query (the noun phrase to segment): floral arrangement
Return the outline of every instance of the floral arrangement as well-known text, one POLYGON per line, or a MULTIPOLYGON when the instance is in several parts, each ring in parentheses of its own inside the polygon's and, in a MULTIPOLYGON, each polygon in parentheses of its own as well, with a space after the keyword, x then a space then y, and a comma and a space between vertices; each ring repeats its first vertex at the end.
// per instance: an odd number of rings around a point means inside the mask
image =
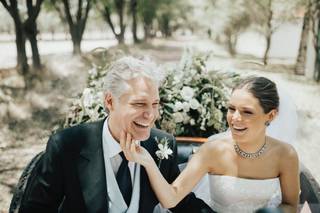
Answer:
POLYGON ((99 64, 97 63, 92 63, 92 68, 88 71, 87 86, 79 96, 79 97, 74 99, 65 119, 64 127, 69 127, 81 123, 93 121, 103 118, 107 115, 106 111, 104 110, 103 95, 104 97, 103 90, 103 78, 106 74, 110 64, 104 61, 99 64))
MULTIPOLYGON (((156 126, 176 136, 188 136, 207 137, 213 134, 226 130, 227 126, 226 121, 226 115, 227 109, 226 105, 230 88, 234 82, 238 80, 238 76, 232 73, 223 73, 207 70, 206 63, 210 55, 199 53, 194 53, 188 49, 184 53, 179 64, 164 67, 167 75, 165 80, 159 91, 161 100, 160 113, 160 118, 156 121, 156 126)), ((79 98, 74 100, 67 115, 65 122, 64 127, 72 126, 80 123, 98 120, 106 116, 103 101, 103 78, 109 65, 110 64, 106 63, 101 65, 97 65, 93 64, 92 68, 88 72, 88 87, 84 89, 79 98)))
POLYGON ((230 90, 230 80, 231 82, 231 87, 238 77, 234 74, 222 73, 208 70, 206 66, 206 62, 211 55, 199 53, 195 54, 190 51, 185 51, 179 64, 168 70, 167 76, 163 85, 160 89, 161 106, 160 113, 160 118, 157 123, 158 127, 171 133, 176 136, 188 136, 207 137, 213 134, 223 131, 227 129, 226 116, 227 108, 226 104, 230 90))

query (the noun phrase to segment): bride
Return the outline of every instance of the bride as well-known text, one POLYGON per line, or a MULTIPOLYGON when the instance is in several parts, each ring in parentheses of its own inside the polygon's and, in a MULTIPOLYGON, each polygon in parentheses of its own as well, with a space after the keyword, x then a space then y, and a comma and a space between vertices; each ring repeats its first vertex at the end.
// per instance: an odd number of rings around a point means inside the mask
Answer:
MULTIPOLYGON (((183 171, 173 183, 169 184, 162 176, 156 164, 148 152, 142 147, 131 141, 131 136, 123 131, 120 144, 128 160, 137 162, 144 166, 147 172, 154 191, 163 207, 172 208, 191 191, 204 175, 208 174, 208 178, 210 189, 210 205, 215 212, 253 212, 261 208, 278 207, 284 212, 297 212, 299 185, 299 165, 297 153, 292 146, 267 135, 266 129, 278 114, 279 102, 279 97, 276 86, 272 81, 263 77, 249 77, 233 89, 229 103, 227 117, 228 124, 231 132, 231 137, 226 136, 222 139, 212 140, 202 145, 193 156, 183 171)), ((285 129, 284 125, 277 128, 285 129)))

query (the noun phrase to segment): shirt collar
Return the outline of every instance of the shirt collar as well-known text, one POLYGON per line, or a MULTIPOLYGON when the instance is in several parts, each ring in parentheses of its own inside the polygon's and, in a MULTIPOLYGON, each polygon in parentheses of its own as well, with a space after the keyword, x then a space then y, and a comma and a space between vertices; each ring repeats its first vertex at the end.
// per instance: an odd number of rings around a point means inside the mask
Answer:
POLYGON ((111 134, 108 123, 109 121, 108 117, 107 119, 105 119, 103 127, 103 143, 106 145, 107 149, 108 150, 104 150, 107 152, 107 156, 110 158, 114 157, 115 156, 121 152, 122 150, 120 145, 114 138, 111 134))

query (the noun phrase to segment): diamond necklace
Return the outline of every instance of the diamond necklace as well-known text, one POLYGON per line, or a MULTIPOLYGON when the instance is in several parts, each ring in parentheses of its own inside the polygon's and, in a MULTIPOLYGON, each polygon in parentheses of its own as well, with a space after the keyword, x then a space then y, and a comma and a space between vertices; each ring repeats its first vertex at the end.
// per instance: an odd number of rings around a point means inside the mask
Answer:
POLYGON ((267 147, 266 142, 266 138, 265 136, 265 141, 262 147, 257 151, 253 153, 249 153, 242 150, 241 149, 237 143, 235 141, 234 148, 237 154, 244 158, 251 158, 249 159, 257 158, 262 154, 263 154, 267 147))

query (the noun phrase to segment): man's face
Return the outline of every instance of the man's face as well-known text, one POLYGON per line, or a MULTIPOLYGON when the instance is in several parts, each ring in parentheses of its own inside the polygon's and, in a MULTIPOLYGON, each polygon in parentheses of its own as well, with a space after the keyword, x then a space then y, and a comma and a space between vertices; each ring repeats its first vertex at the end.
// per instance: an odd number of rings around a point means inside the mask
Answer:
POLYGON ((138 77, 127 81, 127 85, 128 85, 123 93, 119 98, 112 96, 112 94, 107 94, 105 98, 105 102, 106 106, 109 110, 109 128, 114 138, 119 141, 120 136, 120 132, 124 130, 126 133, 130 133, 133 139, 142 141, 148 139, 150 135, 150 131, 153 126, 155 121, 159 115, 159 94, 157 85, 150 79, 146 77, 138 77))

